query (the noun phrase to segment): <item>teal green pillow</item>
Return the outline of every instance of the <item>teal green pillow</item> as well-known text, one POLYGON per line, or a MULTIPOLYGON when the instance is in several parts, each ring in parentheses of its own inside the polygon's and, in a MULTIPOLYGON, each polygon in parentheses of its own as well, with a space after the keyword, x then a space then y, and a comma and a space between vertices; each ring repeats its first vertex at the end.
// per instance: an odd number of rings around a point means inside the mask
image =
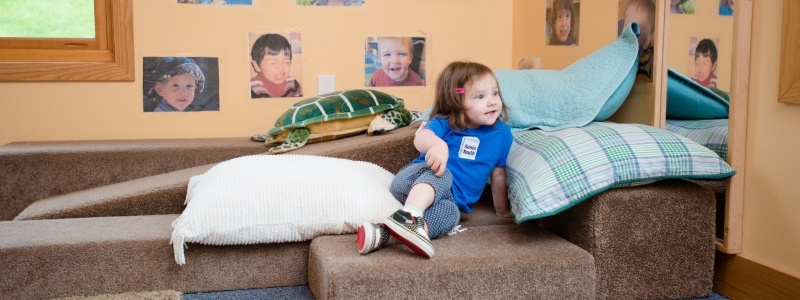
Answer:
POLYGON ((667 91, 666 119, 687 120, 722 119, 728 118, 729 108, 729 97, 722 97, 728 94, 715 88, 715 91, 700 85, 690 78, 669 68, 668 70, 667 91))
POLYGON ((627 98, 634 84, 638 69, 638 60, 635 60, 630 71, 620 85, 609 98, 603 106, 600 111, 594 119, 594 121, 604 121, 613 115, 627 98))
POLYGON ((689 139, 666 130, 639 124, 620 124, 608 122, 593 122, 583 127, 563 129, 549 132, 541 130, 518 131, 514 133, 514 139, 506 165, 509 198, 513 215, 518 223, 555 214, 571 207, 593 196, 611 188, 645 184, 663 179, 677 178, 718 180, 733 176, 735 172, 717 153, 689 139))

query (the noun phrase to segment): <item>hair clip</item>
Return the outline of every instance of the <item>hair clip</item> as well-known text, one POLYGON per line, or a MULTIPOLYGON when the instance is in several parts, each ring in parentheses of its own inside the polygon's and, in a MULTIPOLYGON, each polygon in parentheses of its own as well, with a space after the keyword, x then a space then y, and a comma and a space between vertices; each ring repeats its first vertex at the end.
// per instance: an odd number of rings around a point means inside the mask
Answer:
POLYGON ((458 94, 463 94, 465 93, 465 89, 463 88, 455 88, 453 91, 458 94))

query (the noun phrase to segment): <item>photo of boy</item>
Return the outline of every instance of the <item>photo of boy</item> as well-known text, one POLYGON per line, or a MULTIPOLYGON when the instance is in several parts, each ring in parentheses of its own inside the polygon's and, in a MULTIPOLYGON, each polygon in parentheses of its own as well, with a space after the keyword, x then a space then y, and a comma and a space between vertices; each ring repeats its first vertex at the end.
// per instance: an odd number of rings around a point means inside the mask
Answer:
POLYGON ((210 57, 143 57, 143 112, 177 112, 200 111, 219 111, 218 71, 218 59, 210 57))
POLYGON ((618 37, 622 30, 628 26, 631 22, 636 22, 639 26, 640 33, 638 37, 639 51, 638 50, 639 65, 637 75, 641 75, 649 81, 652 81, 652 67, 653 61, 652 59, 654 50, 653 41, 655 30, 655 22, 656 6, 654 0, 622 0, 619 2, 621 15, 618 30, 618 37))
POLYGON ((369 79, 366 85, 370 87, 391 86, 425 86, 424 73, 420 74, 420 70, 423 69, 421 61, 424 56, 424 48, 425 38, 420 38, 412 39, 412 37, 378 37, 371 40, 367 38, 367 48, 365 60, 366 65, 365 74, 369 79))
POLYGON ((302 90, 300 82, 291 76, 292 73, 299 73, 299 67, 292 64, 293 58, 300 53, 300 39, 299 32, 293 32, 289 33, 292 43, 285 36, 278 33, 255 34, 251 33, 251 79, 250 82, 251 98, 265 98, 302 97, 302 90), (259 37, 253 41, 252 39, 255 35, 259 37))
POLYGON ((578 45, 578 28, 579 10, 573 2, 573 0, 548 0, 548 6, 546 14, 546 30, 549 34, 547 40, 547 45, 562 45, 573 46, 578 45))
MULTIPOLYGON (((705 87, 710 87, 717 88, 717 81, 716 70, 718 58, 718 52, 714 41, 708 38, 704 38, 698 42, 693 50, 694 62, 693 60, 694 72, 692 79, 699 84, 705 87)), ((692 41, 696 41, 697 37, 692 37, 692 41)))

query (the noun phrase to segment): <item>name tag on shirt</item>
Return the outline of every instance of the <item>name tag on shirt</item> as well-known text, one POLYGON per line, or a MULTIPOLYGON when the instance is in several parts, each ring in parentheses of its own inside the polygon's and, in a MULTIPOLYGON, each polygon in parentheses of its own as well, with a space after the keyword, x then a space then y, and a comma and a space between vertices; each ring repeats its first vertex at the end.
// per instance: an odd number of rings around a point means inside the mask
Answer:
POLYGON ((458 153, 460 158, 475 160, 479 145, 480 141, 477 137, 462 137, 461 145, 458 153))

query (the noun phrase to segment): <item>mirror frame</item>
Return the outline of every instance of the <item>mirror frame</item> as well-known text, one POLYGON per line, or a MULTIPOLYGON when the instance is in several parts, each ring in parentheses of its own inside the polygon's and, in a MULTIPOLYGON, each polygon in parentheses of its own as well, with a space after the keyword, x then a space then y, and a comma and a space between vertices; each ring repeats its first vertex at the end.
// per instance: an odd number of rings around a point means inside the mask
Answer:
POLYGON ((743 0, 735 2, 734 24, 732 78, 730 112, 729 110, 728 162, 737 173, 728 180, 726 197, 724 233, 724 238, 716 244, 717 250, 730 254, 741 254, 744 193, 745 155, 747 128, 747 116, 749 93, 750 65, 752 26, 752 14, 753 0, 743 0))

